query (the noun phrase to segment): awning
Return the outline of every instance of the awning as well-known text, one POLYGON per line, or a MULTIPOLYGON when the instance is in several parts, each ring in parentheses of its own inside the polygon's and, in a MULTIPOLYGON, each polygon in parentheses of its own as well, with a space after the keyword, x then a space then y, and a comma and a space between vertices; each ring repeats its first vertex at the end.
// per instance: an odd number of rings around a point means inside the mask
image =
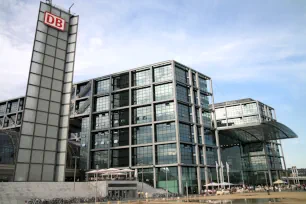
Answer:
POLYGON ((236 143, 243 142, 241 143, 258 142, 262 142, 266 141, 283 139, 294 138, 298 137, 290 128, 281 123, 274 121, 266 121, 261 123, 252 123, 241 125, 230 126, 224 127, 219 127, 220 144, 223 145, 231 143, 236 143))

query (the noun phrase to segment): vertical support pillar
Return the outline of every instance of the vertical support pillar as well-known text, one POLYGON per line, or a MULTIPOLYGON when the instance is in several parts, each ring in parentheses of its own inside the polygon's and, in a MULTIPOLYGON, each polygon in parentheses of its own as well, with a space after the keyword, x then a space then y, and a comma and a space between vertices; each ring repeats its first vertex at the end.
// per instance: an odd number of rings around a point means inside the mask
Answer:
POLYGON ((113 89, 112 82, 112 76, 110 76, 109 81, 109 89, 108 93, 109 97, 109 105, 108 110, 109 110, 108 112, 110 121, 109 119, 109 124, 108 133, 109 131, 108 137, 108 141, 109 143, 107 148, 108 154, 108 163, 107 165, 109 169, 111 166, 112 159, 111 156, 111 149, 110 151, 111 143, 111 137, 112 131, 111 133, 112 121, 113 121, 111 109, 112 109, 112 101, 113 101, 112 97, 113 97, 111 93, 113 89))
MULTIPOLYGON (((88 147, 87 152, 88 150, 87 159, 87 168, 88 170, 91 169, 91 162, 92 154, 91 156, 92 140, 92 132, 91 134, 92 126, 92 114, 94 111, 94 103, 93 99, 94 91, 94 80, 91 80, 87 83, 91 83, 91 89, 90 87, 91 92, 89 97, 90 103, 89 121, 88 135, 87 142, 88 147)), ((101 168, 100 165, 99 168, 101 168)), ((95 166, 94 168, 96 168, 95 166)))
MULTIPOLYGON (((188 69, 188 73, 189 81, 190 88, 189 89, 191 98, 192 110, 193 129, 194 135, 194 143, 196 144, 194 149, 195 149, 196 158, 197 172, 197 180, 198 190, 198 194, 200 194, 201 188, 201 176, 199 164, 200 164, 199 157, 199 149, 198 142, 199 144, 198 137, 197 127, 196 113, 197 109, 195 107, 196 101, 194 100, 195 98, 193 86, 192 70, 188 69)), ((200 114, 199 111, 198 109, 198 114, 200 114)), ((199 100, 199 97, 198 98, 199 100)))
MULTIPOLYGON (((217 148, 217 152, 219 167, 221 164, 221 154, 219 138, 218 128, 217 126, 216 117, 214 101, 213 90, 212 80, 210 78, 210 88, 212 95, 212 107, 213 121, 215 132, 216 144, 217 148)), ((223 178, 223 168, 220 168, 220 179, 221 177, 223 178)), ((224 180, 222 179, 221 179, 222 182, 224 180)))
POLYGON ((132 165, 132 146, 131 148, 132 142, 132 129, 131 124, 132 126, 132 122, 133 116, 132 118, 133 111, 131 107, 132 103, 133 103, 132 98, 132 88, 131 90, 132 84, 132 73, 133 72, 129 71, 129 167, 132 167, 133 163, 132 165))
POLYGON ((172 67, 173 79, 173 86, 174 104, 175 118, 176 136, 176 141, 177 155, 178 173, 179 189, 179 193, 181 194, 183 193, 182 176, 181 162, 180 145, 179 128, 179 124, 178 107, 177 99, 176 84, 176 76, 175 67, 175 63, 173 60, 171 63, 172 67))
POLYGON ((154 72, 152 65, 150 68, 150 75, 151 83, 150 87, 151 91, 151 104, 152 120, 153 118, 152 125, 152 146, 153 164, 153 184, 155 189, 156 187, 157 182, 156 173, 156 167, 155 169, 156 161, 156 154, 155 137, 155 119, 156 121, 155 114, 155 110, 153 100, 154 102, 154 94, 155 96, 154 89, 153 80, 154 82, 153 74, 153 70, 154 72))

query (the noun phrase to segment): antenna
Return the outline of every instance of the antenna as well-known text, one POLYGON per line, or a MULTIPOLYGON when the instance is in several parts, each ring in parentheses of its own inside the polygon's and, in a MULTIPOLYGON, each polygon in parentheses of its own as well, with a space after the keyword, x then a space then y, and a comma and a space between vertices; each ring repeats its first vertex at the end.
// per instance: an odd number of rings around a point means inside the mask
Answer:
POLYGON ((70 14, 70 9, 73 7, 74 3, 72 3, 72 4, 69 8, 69 12, 70 14))

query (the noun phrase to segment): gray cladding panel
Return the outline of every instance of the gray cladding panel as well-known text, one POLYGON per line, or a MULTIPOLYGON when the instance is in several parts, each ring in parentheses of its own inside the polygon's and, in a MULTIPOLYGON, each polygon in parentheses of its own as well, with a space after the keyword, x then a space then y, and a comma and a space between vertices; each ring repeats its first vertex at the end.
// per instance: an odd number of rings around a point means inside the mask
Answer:
POLYGON ((32 57, 25 101, 25 106, 21 128, 21 137, 19 145, 19 150, 15 167, 15 181, 64 181, 65 175, 65 168, 66 148, 69 120, 69 116, 60 116, 60 113, 69 114, 69 106, 64 105, 70 97, 66 97, 62 98, 63 94, 70 94, 72 81, 77 33, 77 27, 78 17, 71 18, 70 14, 60 10, 41 1, 39 10, 37 26, 33 48, 32 57), (43 21, 46 10, 66 20, 65 30, 61 31, 47 26, 43 21), (69 54, 67 51, 68 41, 74 44, 69 46, 69 54), (66 59, 70 62, 66 69, 66 59), (74 25, 70 27, 70 18, 74 25), (69 69, 69 74, 64 71, 69 69), (58 127, 68 127, 63 129, 58 127))

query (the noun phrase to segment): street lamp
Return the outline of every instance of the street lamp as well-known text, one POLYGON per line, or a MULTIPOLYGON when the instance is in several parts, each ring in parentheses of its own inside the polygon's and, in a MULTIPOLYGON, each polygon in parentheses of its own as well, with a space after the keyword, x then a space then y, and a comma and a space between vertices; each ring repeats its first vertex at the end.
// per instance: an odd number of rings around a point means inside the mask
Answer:
POLYGON ((167 201, 168 199, 168 185, 167 181, 168 183, 167 174, 168 170, 169 171, 168 167, 163 167, 165 168, 161 168, 165 171, 166 177, 166 189, 167 195, 166 193, 167 197, 167 201))
POLYGON ((75 192, 75 187, 76 173, 77 159, 81 158, 78 156, 72 156, 74 157, 71 157, 75 159, 75 163, 74 174, 74 190, 75 192))

